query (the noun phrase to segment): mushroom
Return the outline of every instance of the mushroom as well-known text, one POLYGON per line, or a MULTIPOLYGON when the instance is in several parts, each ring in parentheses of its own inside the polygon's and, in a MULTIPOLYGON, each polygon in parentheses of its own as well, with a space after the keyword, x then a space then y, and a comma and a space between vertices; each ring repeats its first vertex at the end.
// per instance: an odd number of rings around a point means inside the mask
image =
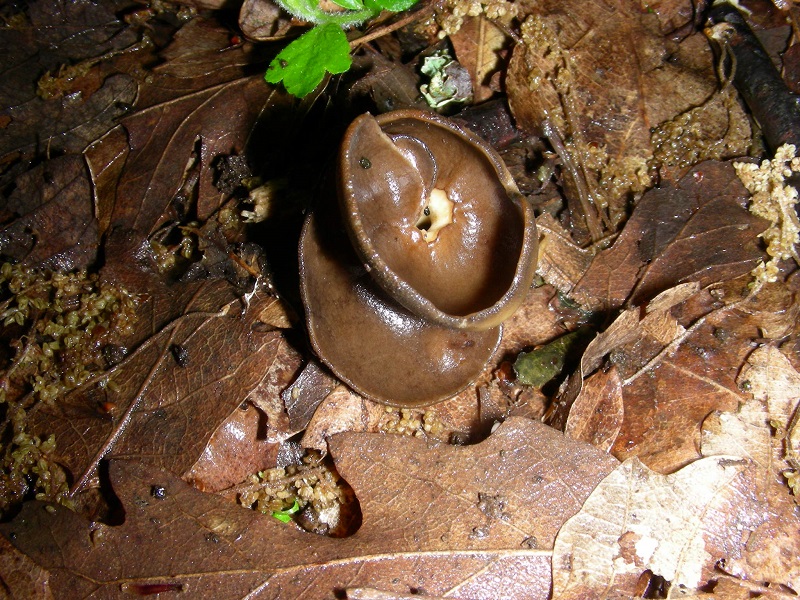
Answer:
POLYGON ((366 114, 357 118, 346 131, 338 163, 339 209, 330 202, 308 215, 299 244, 301 289, 312 346, 319 357, 350 387, 373 400, 397 406, 425 406, 456 394, 476 378, 499 345, 502 323, 522 302, 535 274, 537 241, 532 209, 519 191, 498 155, 484 141, 436 114, 405 109, 376 117, 366 114))

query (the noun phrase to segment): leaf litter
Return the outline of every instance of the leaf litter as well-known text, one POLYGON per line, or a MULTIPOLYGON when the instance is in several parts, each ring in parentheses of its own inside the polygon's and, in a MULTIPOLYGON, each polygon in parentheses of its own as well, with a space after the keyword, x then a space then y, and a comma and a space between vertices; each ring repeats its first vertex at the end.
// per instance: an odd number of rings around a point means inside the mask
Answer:
MULTIPOLYGON (((194 597, 569 597, 782 597, 800 591, 797 539, 797 317, 793 196, 790 149, 760 168, 785 177, 770 198, 734 171, 759 173, 748 153, 763 159, 743 106, 684 2, 659 2, 646 14, 620 3, 576 7, 565 3, 446 3, 433 14, 356 50, 353 69, 299 104, 261 78, 278 47, 248 42, 212 14, 74 3, 62 11, 42 0, 17 15, 5 12, 0 44, 8 49, 2 96, 2 254, 27 269, 68 270, 100 266, 100 281, 124 287, 136 302, 137 319, 123 338, 102 342, 103 367, 76 389, 32 404, 13 366, 14 350, 4 353, 4 409, 23 429, 11 431, 7 415, 2 438, 30 445, 13 457, 42 477, 3 519, 0 577, 11 594, 34 598, 187 592, 194 597), (387 108, 416 103, 421 50, 439 48, 447 35, 478 100, 506 97, 517 127, 493 131, 539 215, 541 281, 507 325, 501 348, 475 383, 454 398, 425 410, 386 409, 339 385, 313 362, 297 318, 295 247, 302 211, 324 187, 307 172, 321 173, 347 120, 371 105, 387 108), (326 531, 304 503, 286 524, 270 516, 272 496, 246 496, 275 472, 281 483, 300 480, 310 447, 331 455, 311 468, 332 470, 350 489, 338 511, 349 528, 341 539, 302 531, 326 531), (543 357, 557 377, 534 387, 518 382, 511 366, 521 352, 543 357), (581 326, 599 332, 579 357, 551 356, 540 349, 581 326), (71 486, 67 509, 44 491, 46 478, 71 486), (750 213, 751 193, 760 199, 758 217, 750 213)), ((266 3, 247 2, 240 16, 242 30, 264 40, 289 28, 266 3)), ((463 122, 510 123, 501 101, 463 122)), ((2 334, 13 350, 35 330, 8 321, 2 334)), ((326 489, 298 486, 283 504, 326 489)))

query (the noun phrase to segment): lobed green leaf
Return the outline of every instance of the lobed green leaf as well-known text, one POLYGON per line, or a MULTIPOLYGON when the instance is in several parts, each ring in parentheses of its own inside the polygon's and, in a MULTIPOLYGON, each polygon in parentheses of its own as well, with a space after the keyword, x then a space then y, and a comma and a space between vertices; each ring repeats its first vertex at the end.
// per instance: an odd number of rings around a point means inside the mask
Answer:
POLYGON ((336 74, 346 72, 351 66, 350 48, 346 35, 339 25, 331 23, 313 28, 292 42, 273 59, 266 72, 265 81, 274 84, 282 82, 289 93, 298 97, 304 97, 314 90, 324 78, 326 73, 336 74))

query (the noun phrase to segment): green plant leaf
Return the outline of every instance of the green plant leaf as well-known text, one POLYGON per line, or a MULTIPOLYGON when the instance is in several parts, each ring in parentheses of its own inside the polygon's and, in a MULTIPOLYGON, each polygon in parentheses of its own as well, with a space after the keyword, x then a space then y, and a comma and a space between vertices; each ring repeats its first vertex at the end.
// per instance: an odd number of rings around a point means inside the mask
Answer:
POLYGON ((316 88, 327 72, 334 74, 346 72, 351 66, 350 49, 346 35, 339 25, 331 23, 313 28, 292 42, 273 59, 266 72, 265 81, 274 84, 282 82, 289 93, 298 97, 304 97, 316 88))
POLYGON ((332 0, 335 4, 343 8, 351 10, 360 10, 364 8, 364 2, 361 0, 332 0))
POLYGON ((381 10, 386 10, 394 12, 398 12, 406 10, 417 3, 419 0, 364 0, 364 5, 378 13, 381 10))
POLYGON ((291 520, 291 516, 299 511, 300 507, 298 502, 296 498, 293 505, 294 506, 278 511, 272 511, 272 516, 282 522, 287 523, 291 520))

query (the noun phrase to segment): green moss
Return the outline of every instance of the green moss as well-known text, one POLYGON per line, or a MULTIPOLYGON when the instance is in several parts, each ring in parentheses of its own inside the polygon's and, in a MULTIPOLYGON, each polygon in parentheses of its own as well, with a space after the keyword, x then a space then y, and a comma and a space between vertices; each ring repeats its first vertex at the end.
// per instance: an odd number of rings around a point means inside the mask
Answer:
POLYGON ((27 497, 67 504, 67 475, 53 458, 56 447, 55 436, 40 437, 29 433, 28 414, 40 403, 53 403, 108 367, 102 353, 105 347, 123 340, 132 332, 136 311, 136 299, 122 288, 102 281, 95 275, 82 271, 66 273, 26 268, 5 262, 0 268, 0 334, 4 343, 0 347, 9 349, 0 356, 0 508, 1 515, 27 497))

